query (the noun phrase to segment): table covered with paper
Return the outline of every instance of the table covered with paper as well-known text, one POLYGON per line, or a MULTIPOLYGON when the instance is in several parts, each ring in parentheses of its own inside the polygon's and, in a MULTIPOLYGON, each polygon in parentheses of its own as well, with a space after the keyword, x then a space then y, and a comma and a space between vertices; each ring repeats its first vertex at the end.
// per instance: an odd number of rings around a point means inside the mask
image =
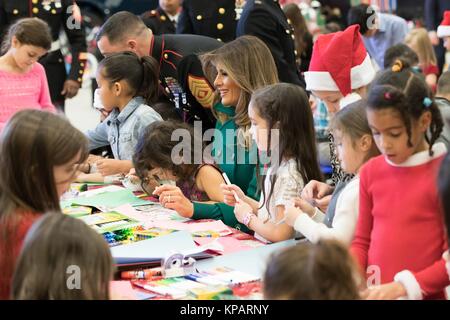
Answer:
POLYGON ((293 245, 294 240, 273 244, 265 244, 257 240, 252 236, 227 226, 222 221, 210 220, 193 220, 181 217, 174 211, 163 207, 153 199, 145 198, 121 186, 115 185, 103 185, 89 186, 88 191, 80 192, 79 184, 74 184, 71 192, 61 202, 62 212, 82 220, 102 235, 109 244, 117 269, 116 278, 111 284, 112 299, 262 299, 261 278, 268 258, 272 252, 282 247, 293 245))

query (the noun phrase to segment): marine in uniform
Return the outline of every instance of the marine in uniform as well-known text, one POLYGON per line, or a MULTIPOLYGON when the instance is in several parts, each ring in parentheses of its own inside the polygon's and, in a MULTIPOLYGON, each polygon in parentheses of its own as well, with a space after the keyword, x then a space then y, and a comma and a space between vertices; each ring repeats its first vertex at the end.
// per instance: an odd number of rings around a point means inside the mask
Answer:
POLYGON ((65 98, 71 98, 77 94, 82 82, 87 56, 87 48, 85 31, 81 23, 81 14, 79 8, 73 0, 0 0, 0 33, 2 37, 5 35, 9 26, 18 19, 29 17, 37 17, 47 22, 51 30, 53 42, 48 54, 39 61, 45 68, 49 86, 52 102, 61 109, 64 109, 64 104, 65 98), (71 66, 69 74, 67 75, 64 58, 59 40, 60 30, 64 29, 70 45, 72 57, 71 66))
POLYGON ((216 49, 223 44, 219 41, 208 37, 193 35, 175 35, 167 34, 153 37, 150 49, 150 55, 160 62, 160 82, 166 96, 175 106, 176 110, 181 114, 184 122, 192 123, 195 121, 202 121, 202 125, 203 131, 210 128, 214 128, 215 124, 215 120, 211 111, 214 95, 214 89, 210 82, 214 79, 209 79, 204 75, 198 55, 216 49))
POLYGON ((247 0, 237 25, 237 29, 236 36, 251 35, 258 37, 269 47, 276 64, 280 81, 299 85, 305 88, 306 86, 303 77, 299 72, 296 64, 297 56, 294 40, 295 38, 293 28, 281 8, 277 0, 247 0))
POLYGON ((214 38, 224 42, 228 42, 234 40, 236 36, 236 27, 237 25, 235 0, 184 0, 177 28, 177 34, 193 34, 206 36, 214 38))
POLYGON ((133 51, 142 57, 146 55, 151 56, 159 62, 159 78, 161 90, 161 96, 168 98, 185 122, 192 123, 197 120, 201 121, 204 130, 215 127, 215 121, 211 111, 214 95, 214 90, 212 84, 214 73, 205 76, 198 55, 216 49, 224 43, 212 38, 195 35, 179 35, 175 34, 153 35, 152 31, 146 27, 140 18, 129 12, 123 11, 111 16, 100 29, 96 38, 98 47, 103 55, 129 50, 133 51))
POLYGON ((152 30, 154 35, 168 34, 172 34, 176 33, 176 29, 179 17, 179 11, 181 10, 180 1, 176 0, 173 8, 176 12, 176 14, 171 15, 170 12, 166 12, 161 5, 161 1, 157 9, 144 12, 140 17, 141 17, 146 26, 152 30))

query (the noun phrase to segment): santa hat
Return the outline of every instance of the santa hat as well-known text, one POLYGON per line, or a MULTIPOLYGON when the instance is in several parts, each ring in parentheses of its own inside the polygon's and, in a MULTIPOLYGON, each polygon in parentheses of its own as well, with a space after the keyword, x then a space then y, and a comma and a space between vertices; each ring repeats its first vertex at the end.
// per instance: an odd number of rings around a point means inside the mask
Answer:
POLYGON ((437 30, 437 33, 438 37, 442 38, 445 37, 450 37, 450 11, 445 11, 444 14, 443 20, 439 26, 437 30))
POLYGON ((340 91, 344 97, 352 93, 352 90, 368 85, 376 75, 370 58, 366 50, 361 36, 359 32, 359 25, 352 25, 343 31, 319 36, 314 45, 309 71, 304 74, 307 86, 306 90, 335 91, 340 91))

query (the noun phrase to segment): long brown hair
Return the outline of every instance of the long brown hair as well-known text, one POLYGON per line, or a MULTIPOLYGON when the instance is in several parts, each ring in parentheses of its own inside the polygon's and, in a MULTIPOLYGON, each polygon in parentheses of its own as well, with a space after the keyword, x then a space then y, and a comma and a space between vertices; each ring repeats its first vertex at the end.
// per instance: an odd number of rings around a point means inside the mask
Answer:
POLYGON ((347 249, 341 244, 334 240, 321 240, 317 244, 307 243, 303 243, 290 247, 272 255, 266 268, 263 281, 264 293, 265 299, 322 300, 351 300, 360 299, 358 291, 358 287, 360 279, 355 263, 350 256, 347 249))
MULTIPOLYGON (((306 92, 300 87, 296 85, 284 83, 279 83, 256 90, 253 94, 251 99, 252 105, 259 116, 267 122, 268 128, 268 154, 271 161, 279 164, 284 160, 295 159, 297 166, 297 170, 300 174, 304 184, 312 180, 323 180, 318 161, 313 117, 306 92), (274 152, 271 149, 270 143, 272 139, 271 134, 272 129, 279 129, 279 149, 274 152), (278 159, 273 159, 278 154, 278 159)), ((259 187, 263 192, 264 201, 269 212, 269 204, 274 188, 277 177, 276 175, 271 175, 271 188, 268 196, 265 192, 263 185, 263 178, 257 169, 257 175, 259 182, 259 187)))
MULTIPOLYGON (((222 65, 228 75, 238 86, 242 90, 236 107, 236 114, 234 118, 236 125, 243 129, 246 140, 251 140, 248 133, 250 122, 248 115, 248 106, 253 91, 267 85, 278 83, 278 75, 276 66, 270 50, 265 43, 256 37, 252 36, 243 36, 234 40, 211 52, 204 54, 200 57, 204 71, 212 79, 211 70, 211 65, 217 66, 218 64, 222 65)), ((222 122, 227 117, 213 110, 214 115, 222 122)), ((220 101, 220 93, 216 90, 214 104, 220 101)))
POLYGON ((109 289, 109 283, 113 276, 113 260, 107 243, 101 236, 82 221, 63 214, 59 212, 52 212, 46 214, 31 227, 25 239, 13 278, 12 287, 12 299, 43 300, 76 299, 86 299, 105 300, 110 298, 109 289), (78 288, 76 279, 68 279, 79 275, 78 288), (68 285, 74 285, 73 289, 68 285))
POLYGON ((17 235, 17 229, 21 220, 21 212, 43 213, 49 211, 60 211, 60 205, 53 170, 55 166, 63 165, 67 163, 80 153, 79 164, 87 158, 87 141, 84 135, 70 124, 68 120, 58 115, 38 110, 24 110, 18 112, 12 117, 4 128, 0 137, 0 270, 5 274, 12 274, 14 260, 12 252, 17 235))
POLYGON ((51 47, 52 39, 50 29, 46 22, 38 18, 25 18, 17 20, 13 25, 9 27, 8 31, 4 37, 1 48, 1 55, 5 54, 10 48, 12 39, 15 35, 16 39, 22 44, 31 45, 42 48, 48 51, 51 47))

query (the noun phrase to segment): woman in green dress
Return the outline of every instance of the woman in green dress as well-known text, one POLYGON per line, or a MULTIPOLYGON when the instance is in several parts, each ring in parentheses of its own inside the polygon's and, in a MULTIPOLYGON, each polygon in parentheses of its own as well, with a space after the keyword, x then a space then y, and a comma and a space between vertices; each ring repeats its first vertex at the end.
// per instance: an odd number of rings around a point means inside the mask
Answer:
MULTIPOLYGON (((249 131, 250 127, 250 121, 248 115, 248 106, 252 93, 257 89, 278 82, 277 69, 270 51, 262 41, 252 36, 243 36, 211 52, 202 55, 201 59, 205 74, 209 74, 214 79, 215 97, 213 113, 217 119, 212 150, 212 155, 222 171, 226 173, 232 183, 238 185, 249 196, 255 199, 259 198, 256 181, 256 166, 258 154, 256 146, 252 141, 249 131)), ((219 219, 229 226, 247 231, 246 227, 240 224, 236 219, 232 208, 223 203, 211 204, 194 203, 194 219, 219 219)))

